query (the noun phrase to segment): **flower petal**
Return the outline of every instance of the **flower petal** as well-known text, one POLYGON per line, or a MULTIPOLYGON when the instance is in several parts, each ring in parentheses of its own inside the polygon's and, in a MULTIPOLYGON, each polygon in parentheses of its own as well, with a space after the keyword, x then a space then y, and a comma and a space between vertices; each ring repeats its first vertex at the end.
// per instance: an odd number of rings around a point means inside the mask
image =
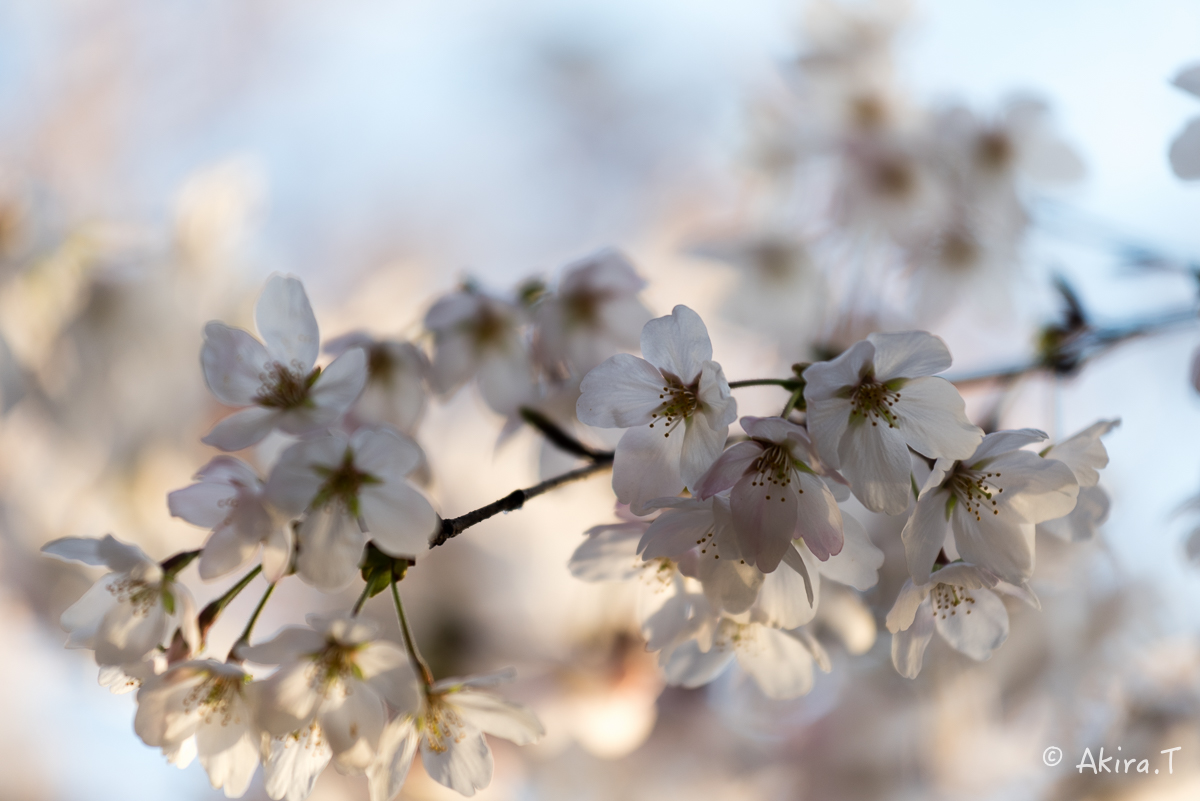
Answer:
POLYGON ((843 529, 844 545, 841 551, 818 565, 817 569, 823 576, 863 591, 875 586, 878 581, 878 571, 884 561, 884 553, 874 545, 862 524, 854 517, 843 511, 841 515, 843 529))
POLYGON ((955 507, 951 515, 957 549, 964 560, 984 568, 1010 583, 1021 584, 1032 575, 1034 563, 1034 526, 1007 515, 991 516, 985 514, 978 520, 959 503, 955 507))
POLYGON ((766 574, 775 570, 795 535, 799 511, 800 497, 797 486, 793 483, 782 486, 771 480, 761 482, 753 475, 743 477, 735 486, 730 496, 733 519, 738 535, 739 548, 744 559, 766 574))
MULTIPOLYGON (((789 557, 784 559, 789 566, 780 568, 764 575, 755 608, 762 614, 764 624, 784 629, 792 629, 809 623, 815 616, 820 597, 820 586, 819 577, 806 583, 804 576, 791 566, 798 560, 803 570, 808 571, 803 559, 793 559, 789 557), (810 584, 812 591, 810 601, 809 594, 810 584)), ((799 557, 793 546, 792 551, 799 557)))
POLYGON ((487 734, 506 739, 518 745, 527 745, 538 741, 545 733, 544 728, 534 713, 527 707, 509 702, 487 693, 465 690, 447 697, 447 702, 458 708, 466 720, 487 734))
POLYGON ((680 473, 680 456, 684 437, 678 429, 675 436, 665 437, 655 429, 645 427, 629 428, 619 441, 614 461, 612 485, 619 501, 629 505, 633 514, 646 514, 648 502, 664 497, 677 496, 686 487, 680 473))
POLYGON ((849 424, 839 446, 840 471, 849 479, 853 493, 869 510, 894 515, 903 513, 909 506, 911 498, 911 464, 906 444, 900 431, 890 427, 871 424, 864 418, 856 417, 849 424))
POLYGON ((647 526, 643 523, 633 522, 594 527, 589 531, 587 537, 571 556, 568 566, 575 578, 591 582, 628 580, 639 574, 644 567, 637 553, 638 541, 647 526))
POLYGON ((305 373, 311 370, 319 353, 319 332, 317 322, 302 284, 297 278, 279 275, 271 275, 255 307, 255 322, 271 360, 305 373))
POLYGON ((422 761, 428 775, 437 782, 465 796, 470 796, 490 783, 493 772, 493 759, 483 734, 480 730, 467 722, 457 726, 448 723, 441 750, 436 750, 430 746, 428 737, 423 738, 421 744, 422 761))
POLYGON ((908 380, 900 391, 900 398, 895 403, 893 411, 897 416, 899 429, 908 445, 923 455, 932 458, 966 459, 972 455, 983 439, 983 431, 968 420, 965 413, 965 403, 953 384, 939 377, 925 377, 908 380))
POLYGON ((719 456, 706 473, 698 480, 693 488, 697 496, 707 499, 734 486, 763 452, 764 446, 760 443, 753 441, 743 441, 732 445, 719 456))
POLYGON ((933 635, 935 628, 930 601, 926 598, 918 607, 912 624, 906 629, 893 633, 891 654, 894 667, 903 676, 910 679, 915 679, 921 670, 924 653, 933 635))
POLYGON ((659 659, 667 683, 676 686, 695 688, 709 683, 725 670, 735 657, 734 650, 729 647, 720 647, 716 645, 707 652, 701 650, 696 640, 688 640, 672 649, 663 651, 659 659))
POLYGON ((201 353, 201 364, 206 383, 213 394, 220 402, 229 406, 247 406, 253 404, 256 396, 262 387, 271 358, 263 345, 249 333, 214 321, 207 324, 204 330, 204 342, 201 353))
POLYGON ((875 347, 873 362, 876 380, 882 383, 898 378, 913 378, 933 375, 949 368, 952 362, 950 353, 945 343, 941 338, 924 331, 909 331, 890 333, 872 333, 867 338, 875 347))
POLYGON ((231 572, 244 564, 252 558, 259 545, 258 541, 242 538, 235 526, 223 525, 214 529, 205 544, 200 557, 199 572, 202 580, 209 581, 231 572))
POLYGON ((365 543, 363 534, 356 519, 349 514, 339 501, 309 511, 301 523, 297 535, 298 554, 296 559, 297 575, 307 583, 327 592, 337 591, 348 585, 355 576, 365 543))
POLYGON ((888 630, 893 633, 908 629, 912 624, 919 608, 929 595, 931 585, 916 585, 910 577, 905 583, 901 589, 894 604, 887 614, 885 623, 888 630))
POLYGON ((831 361, 814 363, 807 368, 803 374, 806 384, 804 395, 810 410, 814 401, 825 401, 836 397, 845 389, 857 386, 870 370, 875 353, 875 346, 869 341, 865 340, 856 343, 831 361))
POLYGON ((677 377, 686 385, 696 380, 705 362, 712 360, 712 347, 706 327, 698 314, 686 306, 677 305, 669 316, 660 317, 646 323, 641 333, 641 348, 644 358, 656 367, 677 377))
POLYGON ((817 559, 823 562, 842 551, 844 546, 843 523, 842 514, 829 488, 819 477, 806 473, 798 473, 798 482, 801 493, 799 497, 796 527, 793 534, 793 538, 802 538, 809 549, 817 559))
POLYGON ((979 661, 987 660, 993 651, 1005 641, 1009 632, 1009 618, 1003 602, 997 595, 989 590, 981 589, 964 590, 968 599, 951 610, 941 610, 934 619, 937 630, 948 643, 959 652, 979 661))
POLYGON ((580 385, 581 394, 576 405, 577 418, 585 424, 605 428, 628 428, 652 423, 652 416, 664 403, 664 379, 660 371, 646 360, 627 354, 617 354, 590 371, 583 379, 580 385))
POLYGON ((736 654, 739 666, 752 676, 762 691, 767 697, 779 700, 794 698, 805 694, 811 690, 813 681, 813 659, 809 651, 799 640, 785 632, 759 625, 751 625, 743 628, 741 636, 737 643, 736 654))
POLYGON ((946 505, 951 496, 947 490, 937 490, 921 497, 912 515, 906 523, 901 536, 904 545, 908 570, 914 581, 923 584, 929 581, 934 563, 945 542, 949 523, 946 513, 946 505))
POLYGON ((216 424, 209 434, 202 438, 202 442, 225 451, 238 451, 257 443, 267 436, 280 420, 281 414, 278 410, 261 407, 249 407, 228 416, 216 424))
POLYGON ((426 498, 402 478, 377 485, 366 485, 360 491, 359 496, 362 512, 370 537, 380 549, 392 556, 415 556, 428 550, 431 537, 438 525, 438 516, 426 498))
MULTIPOLYGON (((313 416, 312 430, 332 424, 351 407, 362 392, 367 380, 366 352, 357 347, 340 355, 322 371, 309 392, 309 398, 316 407, 318 413, 313 416)), ((299 430, 290 430, 289 433, 306 433, 299 430)))

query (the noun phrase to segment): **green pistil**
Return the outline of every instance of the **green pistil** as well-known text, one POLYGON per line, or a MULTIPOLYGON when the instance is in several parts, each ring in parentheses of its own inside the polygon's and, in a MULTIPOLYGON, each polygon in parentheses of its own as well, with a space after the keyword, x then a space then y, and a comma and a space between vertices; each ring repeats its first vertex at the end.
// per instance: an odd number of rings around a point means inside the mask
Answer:
POLYGON ((312 502, 312 508, 320 508, 336 500, 341 502, 353 517, 358 517, 360 513, 359 492, 363 485, 381 484, 382 480, 370 474, 357 470, 354 463, 354 455, 352 449, 346 448, 341 465, 335 468, 331 468, 320 465, 313 465, 312 469, 325 480, 312 502))
POLYGON ((321 368, 314 368, 306 377, 277 362, 272 364, 264 381, 264 386, 255 397, 255 403, 261 407, 281 409, 293 409, 303 407, 310 407, 314 405, 309 396, 310 389, 315 383, 321 372, 321 368))

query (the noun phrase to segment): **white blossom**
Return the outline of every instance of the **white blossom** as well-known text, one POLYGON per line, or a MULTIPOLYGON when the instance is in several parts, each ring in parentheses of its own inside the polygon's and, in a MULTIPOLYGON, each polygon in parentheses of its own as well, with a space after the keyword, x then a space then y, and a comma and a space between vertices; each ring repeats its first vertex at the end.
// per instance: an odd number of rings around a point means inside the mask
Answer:
POLYGON ((371 801, 390 801, 400 791, 417 750, 421 752, 423 766, 431 778, 465 796, 471 796, 488 785, 492 779, 493 759, 484 734, 509 740, 519 745, 533 744, 544 735, 543 727, 531 710, 482 690, 511 675, 503 673, 489 676, 444 679, 425 689, 413 705, 402 709, 402 713, 387 724, 382 736, 376 760, 367 770, 371 801))
MULTIPOLYGON (((403 649, 391 642, 375 639, 375 624, 357 618, 308 616, 309 627, 287 626, 269 641, 240 649, 239 656, 258 664, 281 666, 273 675, 255 685, 259 725, 272 737, 304 739, 327 744, 333 759, 344 769, 364 769, 371 764, 388 716, 385 701, 398 708, 409 709, 416 703, 417 682, 403 649), (321 733, 309 729, 315 722, 321 733)), ((306 777, 311 771, 312 765, 298 759, 291 766, 306 777)), ((276 787, 288 784, 279 778, 276 787)))
POLYGON ((361 392, 367 377, 365 353, 360 349, 349 350, 323 370, 313 369, 319 352, 319 329, 301 282, 294 278, 276 275, 269 279, 255 308, 255 320, 263 343, 244 331, 213 321, 206 325, 201 360, 206 382, 216 398, 227 406, 246 407, 218 423, 203 441, 225 451, 237 451, 259 442, 275 428, 290 434, 304 434, 333 425, 350 407, 361 392))
POLYGON ((752 439, 732 445, 719 457, 694 489, 699 497, 705 498, 732 488, 730 503, 741 558, 766 573, 773 572, 794 539, 803 539, 813 553, 824 561, 842 549, 842 518, 834 496, 814 468, 822 469, 805 428, 780 418, 742 417, 741 426, 752 439))
MULTIPOLYGON (((1194 180, 1200 177, 1200 116, 1192 119, 1176 137, 1170 146, 1169 155, 1171 165, 1176 175, 1184 180, 1194 180)), ((1200 99, 1200 65, 1192 65, 1179 72, 1173 80, 1173 84, 1178 88, 1200 99)))
MULTIPOLYGON (((161 748, 166 755, 195 751, 213 786, 222 789, 227 797, 239 797, 244 794, 258 765, 261 736, 254 720, 254 710, 247 691, 248 675, 238 667, 213 660, 185 662, 146 680, 137 695, 138 708, 134 723, 135 731, 147 745, 161 748), (194 746, 187 741, 194 739, 194 746)), ((175 758, 183 768, 189 758, 175 758)))
POLYGON ((541 356, 549 365, 566 361, 577 375, 582 375, 598 365, 615 352, 634 349, 638 344, 638 333, 652 316, 637 296, 646 284, 625 255, 613 249, 605 249, 567 266, 555 292, 540 302, 535 319, 538 325, 538 348, 541 356))
MULTIPOLYGON (((892 634, 892 659, 897 672, 908 678, 916 678, 922 666, 924 652, 935 630, 956 650, 978 661, 986 660, 1008 638, 1009 620, 1004 603, 992 590, 1002 584, 999 578, 987 570, 968 563, 956 562, 940 568, 926 584, 915 584, 911 578, 905 583, 886 619, 887 627, 892 634)), ((1032 594, 1020 588, 1011 588, 1015 593, 1022 594, 1036 604, 1032 594)))
POLYGON ((443 396, 451 395, 472 378, 477 378, 480 392, 489 407, 501 414, 508 415, 533 397, 532 364, 527 344, 521 332, 523 321, 520 310, 511 304, 468 287, 441 299, 431 307, 425 318, 425 326, 434 336, 434 352, 431 370, 432 386, 443 396))
POLYGON ((933 375, 948 368, 952 360, 943 340, 925 332, 914 331, 888 334, 873 333, 830 362, 815 363, 805 371, 808 430, 824 463, 845 474, 856 497, 870 510, 892 514, 904 513, 910 503, 912 480, 908 447, 929 458, 964 459, 972 454, 984 434, 966 418, 964 401, 950 382, 933 375))
POLYGON ((306 727, 285 735, 270 737, 265 750, 264 766, 264 786, 269 797, 276 800, 303 801, 310 795, 318 778, 333 757, 333 751, 319 724, 314 721, 306 727))
POLYGON ((389 424, 409 435, 414 433, 426 407, 425 379, 430 370, 428 359, 423 351, 411 343, 391 340, 377 340, 362 332, 354 332, 326 341, 324 348, 325 352, 338 356, 353 348, 361 348, 366 352, 367 378, 365 388, 350 411, 358 423, 372 425, 389 424))
POLYGON ((353 578, 368 534, 381 550, 393 556, 414 556, 426 550, 438 519, 429 501, 404 478, 423 460, 419 447, 410 439, 388 428, 361 428, 351 436, 335 430, 296 443, 283 452, 268 481, 266 496, 276 507, 294 516, 305 513, 297 531, 296 573, 307 582, 329 591, 342 588, 353 578))
POLYGON ((635 513, 642 514, 652 499, 677 495, 684 489, 693 487, 723 449, 729 426, 736 417, 736 405, 720 365, 712 361, 712 347, 704 324, 696 313, 684 306, 676 306, 671 315, 649 321, 641 332, 642 359, 625 353, 613 356, 583 377, 576 413, 581 422, 601 428, 628 428, 617 446, 613 472, 613 487, 619 501, 628 504, 635 513))
POLYGON ((1047 439, 1043 432, 1027 429, 989 433, 970 457, 961 461, 939 458, 919 495, 915 510, 902 532, 909 572, 916 583, 927 583, 939 551, 944 547, 951 548, 967 562, 987 570, 1011 584, 1022 585, 1033 573, 1035 524, 1067 515, 1075 505, 1080 486, 1070 468, 1058 460, 1046 459, 1020 448, 1047 439))
POLYGON ((204 580, 211 580, 231 572, 249 562, 261 544, 264 577, 271 583, 278 581, 288 570, 293 552, 292 534, 286 519, 266 501, 264 483, 250 466, 234 457, 218 455, 196 474, 197 483, 168 494, 168 507, 172 515, 212 530, 200 556, 199 573, 204 580))
POLYGON ((69 632, 67 648, 88 648, 94 650, 97 663, 103 666, 124 666, 125 673, 144 675, 144 669, 133 666, 168 644, 177 626, 189 647, 194 648, 200 640, 192 597, 186 587, 165 574, 161 566, 136 546, 123 543, 108 534, 103 539, 65 538, 45 544, 41 552, 60 559, 109 568, 111 572, 102 577, 73 605, 62 614, 61 625, 69 632))
POLYGON ((1052 535, 1069 542, 1079 542, 1093 539, 1098 526, 1106 520, 1110 507, 1110 500, 1104 489, 1099 486, 1099 471, 1108 464, 1108 452, 1100 438, 1118 425, 1120 420, 1101 420, 1061 442, 1052 445, 1041 452, 1042 457, 1064 463, 1071 469, 1080 487, 1077 503, 1067 516, 1045 521, 1037 525, 1037 532, 1052 535))

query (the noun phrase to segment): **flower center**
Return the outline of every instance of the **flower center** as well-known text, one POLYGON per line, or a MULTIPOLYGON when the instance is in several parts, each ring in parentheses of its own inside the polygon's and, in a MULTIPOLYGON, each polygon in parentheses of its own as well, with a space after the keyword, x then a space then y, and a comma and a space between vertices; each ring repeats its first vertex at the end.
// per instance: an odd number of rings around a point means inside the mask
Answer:
POLYGON ((655 422, 650 423, 650 428, 654 428, 657 422, 665 425, 664 437, 668 437, 680 423, 694 414, 701 404, 698 398, 698 380, 689 386, 684 386, 680 380, 672 376, 666 375, 666 382, 659 396, 663 403, 659 410, 651 414, 655 422))
POLYGON ((949 615, 954 616, 961 605, 969 605, 965 610, 965 614, 971 614, 971 606, 977 602, 965 587, 955 585, 940 584, 935 587, 931 593, 934 618, 940 616, 943 620, 949 615))
POLYGON ((202 710, 204 722, 209 725, 217 719, 222 726, 241 723, 240 705, 234 703, 234 696, 239 693, 243 682, 239 677, 210 675, 207 679, 190 691, 183 700, 184 711, 202 710))
POLYGON ((994 480, 1002 475, 998 472, 982 472, 959 469, 947 483, 952 495, 947 504, 955 502, 961 503, 969 514, 974 515, 977 521, 981 521, 982 515, 989 511, 998 516, 998 495, 1003 492, 1003 488, 997 486, 994 480))
MULTIPOLYGON (((751 486, 763 487, 770 493, 773 486, 781 488, 777 494, 781 502, 786 502, 786 495, 782 490, 792 483, 796 469, 787 450, 781 445, 760 441, 764 446, 764 450, 750 466, 754 474, 751 486)), ((772 494, 766 494, 765 500, 772 500, 772 494)), ((797 481, 797 492, 803 492, 797 481)))
POLYGON ((319 508, 335 501, 341 502, 352 516, 358 517, 360 512, 358 496, 361 486, 382 483, 380 479, 368 473, 360 471, 355 467, 353 451, 347 447, 341 464, 333 468, 320 465, 312 465, 312 469, 325 479, 312 502, 312 508, 319 508))
POLYGON ((438 753, 443 753, 452 745, 460 742, 464 739, 463 722, 457 711, 440 696, 429 694, 427 698, 427 708, 424 715, 418 722, 418 727, 423 731, 426 742, 430 749, 438 753))
POLYGON ((975 157, 978 164, 984 169, 995 172, 999 172, 1008 168, 1015 158, 1015 150, 1009 137, 1002 131, 993 130, 980 134, 975 147, 975 157))
POLYGON ((301 371, 292 369, 278 362, 271 364, 265 374, 260 375, 262 384, 254 400, 257 405, 269 408, 290 409, 311 405, 308 392, 321 372, 318 367, 305 376, 301 371))
POLYGON ((874 427, 882 420, 891 428, 898 428, 899 417, 893 409, 897 401, 901 399, 901 393, 885 384, 868 379, 863 381, 854 391, 851 397, 852 405, 850 417, 852 423, 859 417, 864 423, 869 419, 874 427))
POLYGON ((107 589, 116 599, 120 603, 128 603, 132 608, 132 612, 135 616, 146 617, 149 613, 158 603, 161 593, 161 587, 149 584, 141 580, 126 577, 107 584, 107 589))
POLYGON ((362 674, 353 658, 356 647, 348 647, 338 643, 330 643, 325 649, 315 655, 307 674, 312 688, 328 696, 337 688, 347 692, 346 682, 351 679, 362 679, 362 674))
POLYGON ((565 311, 566 321, 570 326, 587 328, 596 327, 600 321, 600 307, 607 298, 604 293, 585 290, 580 290, 563 297, 562 301, 565 311))

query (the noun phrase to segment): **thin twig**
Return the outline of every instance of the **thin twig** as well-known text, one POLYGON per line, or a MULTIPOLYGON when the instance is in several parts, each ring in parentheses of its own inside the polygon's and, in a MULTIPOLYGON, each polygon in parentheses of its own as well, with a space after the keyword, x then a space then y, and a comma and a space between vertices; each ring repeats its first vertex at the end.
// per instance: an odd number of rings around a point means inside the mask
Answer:
POLYGON ((206 637, 207 633, 218 617, 228 605, 262 570, 261 564, 254 568, 224 594, 207 605, 201 612, 197 620, 202 642, 206 637))
POLYGON ((249 645, 252 631, 258 619, 273 591, 275 587, 275 583, 270 583, 267 588, 247 623, 243 631, 231 648, 227 657, 227 661, 241 661, 240 657, 237 656, 237 652, 241 647, 249 645))
POLYGON ((443 520, 437 535, 431 543, 432 548, 443 544, 463 531, 498 514, 521 509, 526 501, 567 483, 585 478, 610 468, 613 462, 613 453, 598 454, 596 461, 591 464, 563 474, 526 489, 519 489, 494 502, 459 517, 443 520))
POLYGON ((404 642, 410 657, 418 668, 424 686, 427 690, 433 685, 433 676, 430 669, 417 649, 398 593, 397 580, 392 580, 391 585, 392 593, 404 642))

